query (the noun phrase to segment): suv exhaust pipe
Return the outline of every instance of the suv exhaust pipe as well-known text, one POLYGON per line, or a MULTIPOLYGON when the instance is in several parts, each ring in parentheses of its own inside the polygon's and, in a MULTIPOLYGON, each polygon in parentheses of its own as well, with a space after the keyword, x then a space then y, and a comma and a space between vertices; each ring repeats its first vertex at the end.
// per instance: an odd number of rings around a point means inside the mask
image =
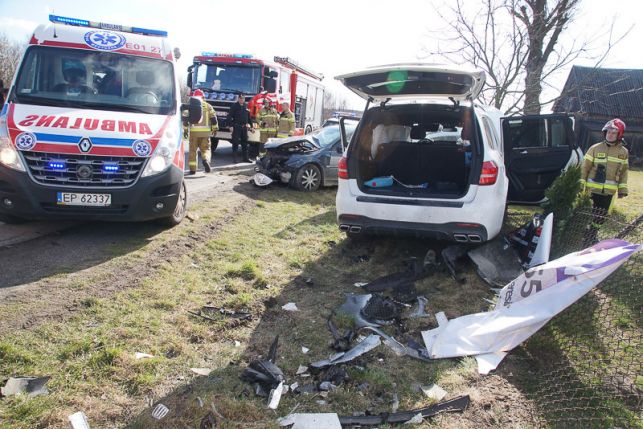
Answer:
POLYGON ((350 225, 342 224, 339 227, 340 231, 344 232, 348 232, 350 229, 350 225))
POLYGON ((456 242, 468 242, 469 240, 466 234, 454 234, 453 237, 456 242))
POLYGON ((473 243, 481 243, 482 241, 481 237, 478 235, 474 234, 470 234, 469 236, 468 234, 468 240, 473 243))
POLYGON ((349 230, 352 233, 360 233, 362 228, 361 226, 351 226, 349 230))

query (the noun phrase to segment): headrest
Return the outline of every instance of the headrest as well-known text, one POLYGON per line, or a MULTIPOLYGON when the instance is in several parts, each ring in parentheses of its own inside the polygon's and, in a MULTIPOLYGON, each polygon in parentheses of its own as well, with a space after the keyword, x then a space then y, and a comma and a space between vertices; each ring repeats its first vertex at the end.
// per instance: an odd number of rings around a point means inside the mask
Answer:
POLYGON ((152 85, 155 81, 155 77, 154 72, 147 70, 136 71, 136 81, 139 85, 144 86, 148 86, 152 85))

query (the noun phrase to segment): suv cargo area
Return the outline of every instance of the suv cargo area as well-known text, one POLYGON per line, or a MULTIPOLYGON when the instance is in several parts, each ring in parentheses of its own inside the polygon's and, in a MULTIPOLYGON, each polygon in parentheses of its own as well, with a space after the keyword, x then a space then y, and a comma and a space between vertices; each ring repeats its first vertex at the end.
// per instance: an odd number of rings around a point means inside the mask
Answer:
POLYGON ((401 105, 387 105, 370 109, 365 115, 349 150, 350 154, 349 171, 351 178, 355 178, 361 191, 369 194, 408 197, 439 198, 459 199, 468 192, 469 184, 478 182, 482 160, 479 137, 471 107, 441 104, 405 104, 401 105), (392 176, 392 182, 382 179, 378 179, 392 176))

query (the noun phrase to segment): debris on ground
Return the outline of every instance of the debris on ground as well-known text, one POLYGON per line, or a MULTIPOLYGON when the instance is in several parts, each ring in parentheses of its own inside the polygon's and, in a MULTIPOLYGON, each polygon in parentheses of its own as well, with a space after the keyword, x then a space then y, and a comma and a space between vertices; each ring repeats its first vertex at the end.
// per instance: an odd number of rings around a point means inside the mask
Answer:
POLYGON ((300 375, 305 373, 308 372, 308 367, 306 366, 300 365, 297 370, 296 375, 300 375))
POLYGON ((428 317, 431 315, 428 313, 426 313, 425 309, 428 302, 427 298, 423 296, 417 296, 418 306, 413 312, 409 314, 408 318, 417 318, 428 317))
POLYGON ((277 420, 277 421, 280 426, 291 426, 291 429, 341 429, 341 425, 337 413, 312 413, 308 414, 302 413, 293 413, 277 420))
POLYGON ((68 416, 69 423, 72 429, 90 429, 90 425, 86 416, 83 412, 77 412, 68 416))
POLYGON ((312 363, 309 367, 318 368, 323 368, 332 365, 348 362, 380 345, 381 341, 379 335, 371 334, 360 342, 353 348, 346 352, 341 352, 334 355, 330 358, 312 363))
POLYGON ((303 346, 302 345, 301 350, 303 354, 307 354, 310 350, 309 348, 303 346))
POLYGON ((348 416, 339 416, 341 426, 374 426, 381 425, 386 423, 391 424, 400 424, 408 422, 414 419, 419 413, 422 419, 432 417, 443 412, 462 412, 467 408, 470 402, 470 397, 466 395, 447 401, 416 410, 406 411, 391 413, 382 413, 378 415, 348 416))
POLYGON ((4 387, 0 387, 0 396, 4 397, 25 394, 29 396, 47 395, 49 392, 46 386, 46 384, 51 377, 49 375, 44 377, 12 377, 8 379, 4 387))
POLYGON ((273 181, 271 178, 262 173, 257 173, 252 177, 252 182, 257 186, 262 187, 266 187, 272 183, 273 181))
POLYGON ((535 214, 529 222, 508 234, 508 238, 514 245, 525 268, 530 268, 545 263, 549 261, 550 250, 553 230, 553 213, 549 213, 546 217, 541 214, 535 214))
POLYGON ((275 364, 277 355, 278 343, 279 336, 276 336, 270 348, 267 359, 252 361, 242 374, 241 379, 248 382, 255 383, 255 393, 259 396, 267 396, 270 391, 269 406, 274 403, 278 404, 284 388, 284 375, 282 370, 275 364))
POLYGON ((355 322, 355 326, 359 328, 366 326, 377 327, 390 324, 401 315, 404 305, 391 299, 378 294, 366 294, 362 295, 348 294, 345 302, 337 311, 353 318, 355 322))
POLYGON ((421 388, 422 392, 429 398, 434 399, 438 401, 442 400, 447 394, 447 392, 439 386, 436 384, 431 384, 433 385, 422 387, 421 388))
POLYGON ((153 355, 145 353, 140 352, 136 352, 135 354, 135 358, 136 360, 145 359, 149 359, 154 357, 153 355))
POLYGON ((268 408, 276 411, 280 402, 282 395, 287 387, 284 386, 284 381, 282 381, 269 393, 268 408))
POLYGON ((458 274, 457 262, 467 254, 467 248, 461 245, 450 245, 443 249, 441 253, 442 258, 449 272, 454 280, 459 283, 464 283, 466 279, 458 274))
POLYGON ((432 359, 473 355, 478 360, 480 373, 485 374, 494 369, 509 351, 527 339, 541 328, 553 317, 575 302, 601 282, 643 246, 616 239, 602 241, 592 247, 566 255, 553 261, 531 268, 507 285, 501 290, 494 310, 487 312, 467 315, 448 321, 442 312, 435 315, 440 327, 422 333, 425 344, 432 359))
POLYGON ((337 328, 332 320, 332 313, 327 320, 327 325, 333 337, 333 343, 331 347, 335 350, 340 352, 350 350, 351 344, 355 337, 355 332, 350 329, 345 330, 344 334, 340 335, 337 328))
POLYGON ((286 311, 299 311, 296 304, 297 303, 291 302, 288 303, 282 306, 282 309, 286 311))
POLYGON ((209 376, 212 371, 212 369, 210 368, 190 368, 191 371, 196 374, 202 376, 209 376))
POLYGON ((503 287, 524 272, 520 257, 514 246, 504 237, 499 237, 488 242, 481 246, 469 251, 468 255, 475 265, 478 275, 488 284, 493 287, 503 287))
POLYGON ((381 330, 375 327, 365 327, 362 329, 373 331, 384 339, 384 344, 391 349, 398 356, 409 356, 421 360, 427 361, 431 359, 429 359, 427 350, 421 347, 409 347, 405 346, 399 342, 394 338, 390 336, 381 330))
POLYGON ((228 318, 236 319, 240 321, 245 320, 249 320, 252 318, 252 314, 247 311, 237 311, 229 309, 222 307, 217 307, 208 305, 204 305, 198 312, 188 310, 188 313, 201 318, 211 321, 219 321, 213 316, 219 315, 224 316, 228 318))
POLYGON ((152 412, 152 417, 153 417, 158 420, 160 420, 164 418, 169 412, 169 408, 164 405, 160 403, 155 406, 152 412))

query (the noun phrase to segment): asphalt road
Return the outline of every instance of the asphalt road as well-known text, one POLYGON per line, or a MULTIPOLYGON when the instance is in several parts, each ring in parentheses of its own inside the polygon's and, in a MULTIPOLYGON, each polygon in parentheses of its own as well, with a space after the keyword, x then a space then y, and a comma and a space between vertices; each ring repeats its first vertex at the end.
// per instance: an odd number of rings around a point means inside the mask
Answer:
MULTIPOLYGON (((234 163, 231 144, 226 141, 220 141, 219 146, 214 153, 212 164, 214 171, 210 174, 205 174, 199 158, 199 168, 195 176, 186 176, 186 182, 190 201, 195 202, 207 197, 210 191, 232 179, 230 175, 220 174, 225 171, 248 171, 254 168, 253 164, 243 163, 234 163)), ((52 221, 36 221, 15 225, 7 225, 0 222, 0 249, 48 236, 75 227, 96 224, 100 224, 102 228, 114 229, 126 233, 127 227, 115 227, 115 224, 92 222, 52 221)), ((187 167, 187 152, 185 161, 187 167)), ((241 159, 240 153, 237 159, 241 159)))

